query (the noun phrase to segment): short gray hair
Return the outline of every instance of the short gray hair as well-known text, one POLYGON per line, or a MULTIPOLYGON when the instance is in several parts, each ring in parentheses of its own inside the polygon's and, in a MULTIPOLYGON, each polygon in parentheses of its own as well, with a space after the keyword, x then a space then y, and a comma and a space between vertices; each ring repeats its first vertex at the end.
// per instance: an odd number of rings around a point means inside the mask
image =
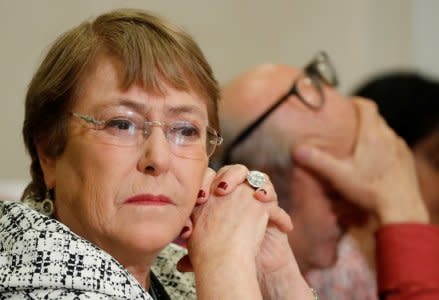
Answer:
MULTIPOLYGON (((289 212, 292 208, 292 190, 291 183, 293 166, 293 162, 291 158, 291 148, 293 144, 293 139, 291 134, 287 134, 280 124, 276 124, 272 118, 265 122, 255 129, 244 141, 233 148, 230 153, 230 163, 234 164, 237 163, 247 166, 250 170, 254 169, 264 172, 269 176, 278 195, 279 204, 285 211, 289 212)), ((224 139, 230 141, 236 136, 236 132, 232 136, 232 130, 223 129, 223 135, 224 139)), ((222 124, 227 123, 229 128, 233 128, 233 120, 228 120, 222 124)))

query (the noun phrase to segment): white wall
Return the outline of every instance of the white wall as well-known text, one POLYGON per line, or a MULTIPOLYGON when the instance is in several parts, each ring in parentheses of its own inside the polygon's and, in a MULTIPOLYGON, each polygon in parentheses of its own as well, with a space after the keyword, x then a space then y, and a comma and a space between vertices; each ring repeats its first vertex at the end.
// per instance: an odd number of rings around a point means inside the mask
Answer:
MULTIPOLYGON (((250 66, 266 61, 281 62, 301 66, 309 60, 317 50, 326 49, 335 63, 342 81, 341 89, 346 91, 367 75, 375 71, 393 66, 409 66, 421 61, 425 48, 415 52, 412 41, 413 4, 408 0, 281 0, 267 1, 263 0, 183 1, 103 1, 93 0, 64 1, 46 0, 32 1, 18 0, 14 1, 0 0, 0 79, 1 89, 0 134, 2 141, 0 160, 0 179, 28 179, 28 159, 25 155, 20 133, 23 116, 23 101, 27 85, 49 43, 60 33, 86 18, 115 7, 134 7, 150 9, 185 27, 199 43, 213 66, 219 80, 223 82, 250 66)), ((429 9, 417 11, 415 18, 425 21, 423 15, 429 9)), ((430 11, 429 18, 433 18, 434 13, 430 11)))
POLYGON ((412 38, 413 49, 414 49, 413 57, 415 65, 420 68, 423 72, 434 76, 439 77, 439 60, 438 56, 439 42, 439 35, 438 31, 439 27, 438 15, 439 11, 439 1, 435 0, 420 0, 411 2, 412 38))

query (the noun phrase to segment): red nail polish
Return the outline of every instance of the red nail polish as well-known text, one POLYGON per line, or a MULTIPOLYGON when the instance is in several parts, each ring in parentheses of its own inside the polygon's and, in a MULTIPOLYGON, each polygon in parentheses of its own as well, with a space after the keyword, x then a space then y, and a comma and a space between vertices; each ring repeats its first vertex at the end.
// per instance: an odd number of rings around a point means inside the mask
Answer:
POLYGON ((261 188, 258 190, 260 191, 265 195, 267 195, 267 191, 265 189, 261 188))
POLYGON ((226 182, 222 181, 218 184, 218 188, 225 190, 227 189, 228 185, 226 182))
POLYGON ((181 231, 180 235, 182 235, 188 231, 189 229, 189 227, 188 226, 184 226, 181 231))
POLYGON ((197 199, 198 198, 204 198, 206 195, 204 191, 205 190, 200 189, 198 193, 197 199))

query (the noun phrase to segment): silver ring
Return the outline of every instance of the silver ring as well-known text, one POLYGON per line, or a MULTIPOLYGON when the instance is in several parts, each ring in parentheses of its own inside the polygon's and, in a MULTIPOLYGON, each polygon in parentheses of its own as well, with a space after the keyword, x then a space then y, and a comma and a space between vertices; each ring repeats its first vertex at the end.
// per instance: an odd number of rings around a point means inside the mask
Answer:
POLYGON ((255 171, 249 171, 247 175, 246 179, 249 185, 255 189, 262 188, 266 184, 266 180, 264 175, 262 172, 253 170, 255 171))

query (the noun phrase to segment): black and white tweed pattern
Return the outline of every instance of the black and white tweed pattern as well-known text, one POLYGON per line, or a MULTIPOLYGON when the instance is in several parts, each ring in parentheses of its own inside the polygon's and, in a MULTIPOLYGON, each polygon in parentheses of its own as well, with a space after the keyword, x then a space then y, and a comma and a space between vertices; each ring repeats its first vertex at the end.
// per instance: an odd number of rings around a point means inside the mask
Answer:
MULTIPOLYGON (((0 299, 152 299, 135 278, 131 275, 113 258, 107 253, 73 233, 63 224, 53 219, 46 217, 20 203, 0 202, 0 299)), ((161 254, 158 260, 159 264, 154 267, 155 274, 164 284, 169 294, 172 299, 195 299, 195 291, 192 279, 175 271, 175 262, 184 250, 172 246, 161 254), (169 260, 162 255, 173 255, 169 260), (181 278, 182 282, 173 282, 181 278), (172 269, 168 262, 174 265, 172 269)))
POLYGON ((187 250, 175 244, 171 244, 164 249, 163 249, 156 259, 154 265, 152 266, 152 270, 166 290, 171 299, 194 300, 196 299, 195 279, 194 278, 193 273, 181 273, 176 270, 176 264, 181 257, 187 253, 187 250))

